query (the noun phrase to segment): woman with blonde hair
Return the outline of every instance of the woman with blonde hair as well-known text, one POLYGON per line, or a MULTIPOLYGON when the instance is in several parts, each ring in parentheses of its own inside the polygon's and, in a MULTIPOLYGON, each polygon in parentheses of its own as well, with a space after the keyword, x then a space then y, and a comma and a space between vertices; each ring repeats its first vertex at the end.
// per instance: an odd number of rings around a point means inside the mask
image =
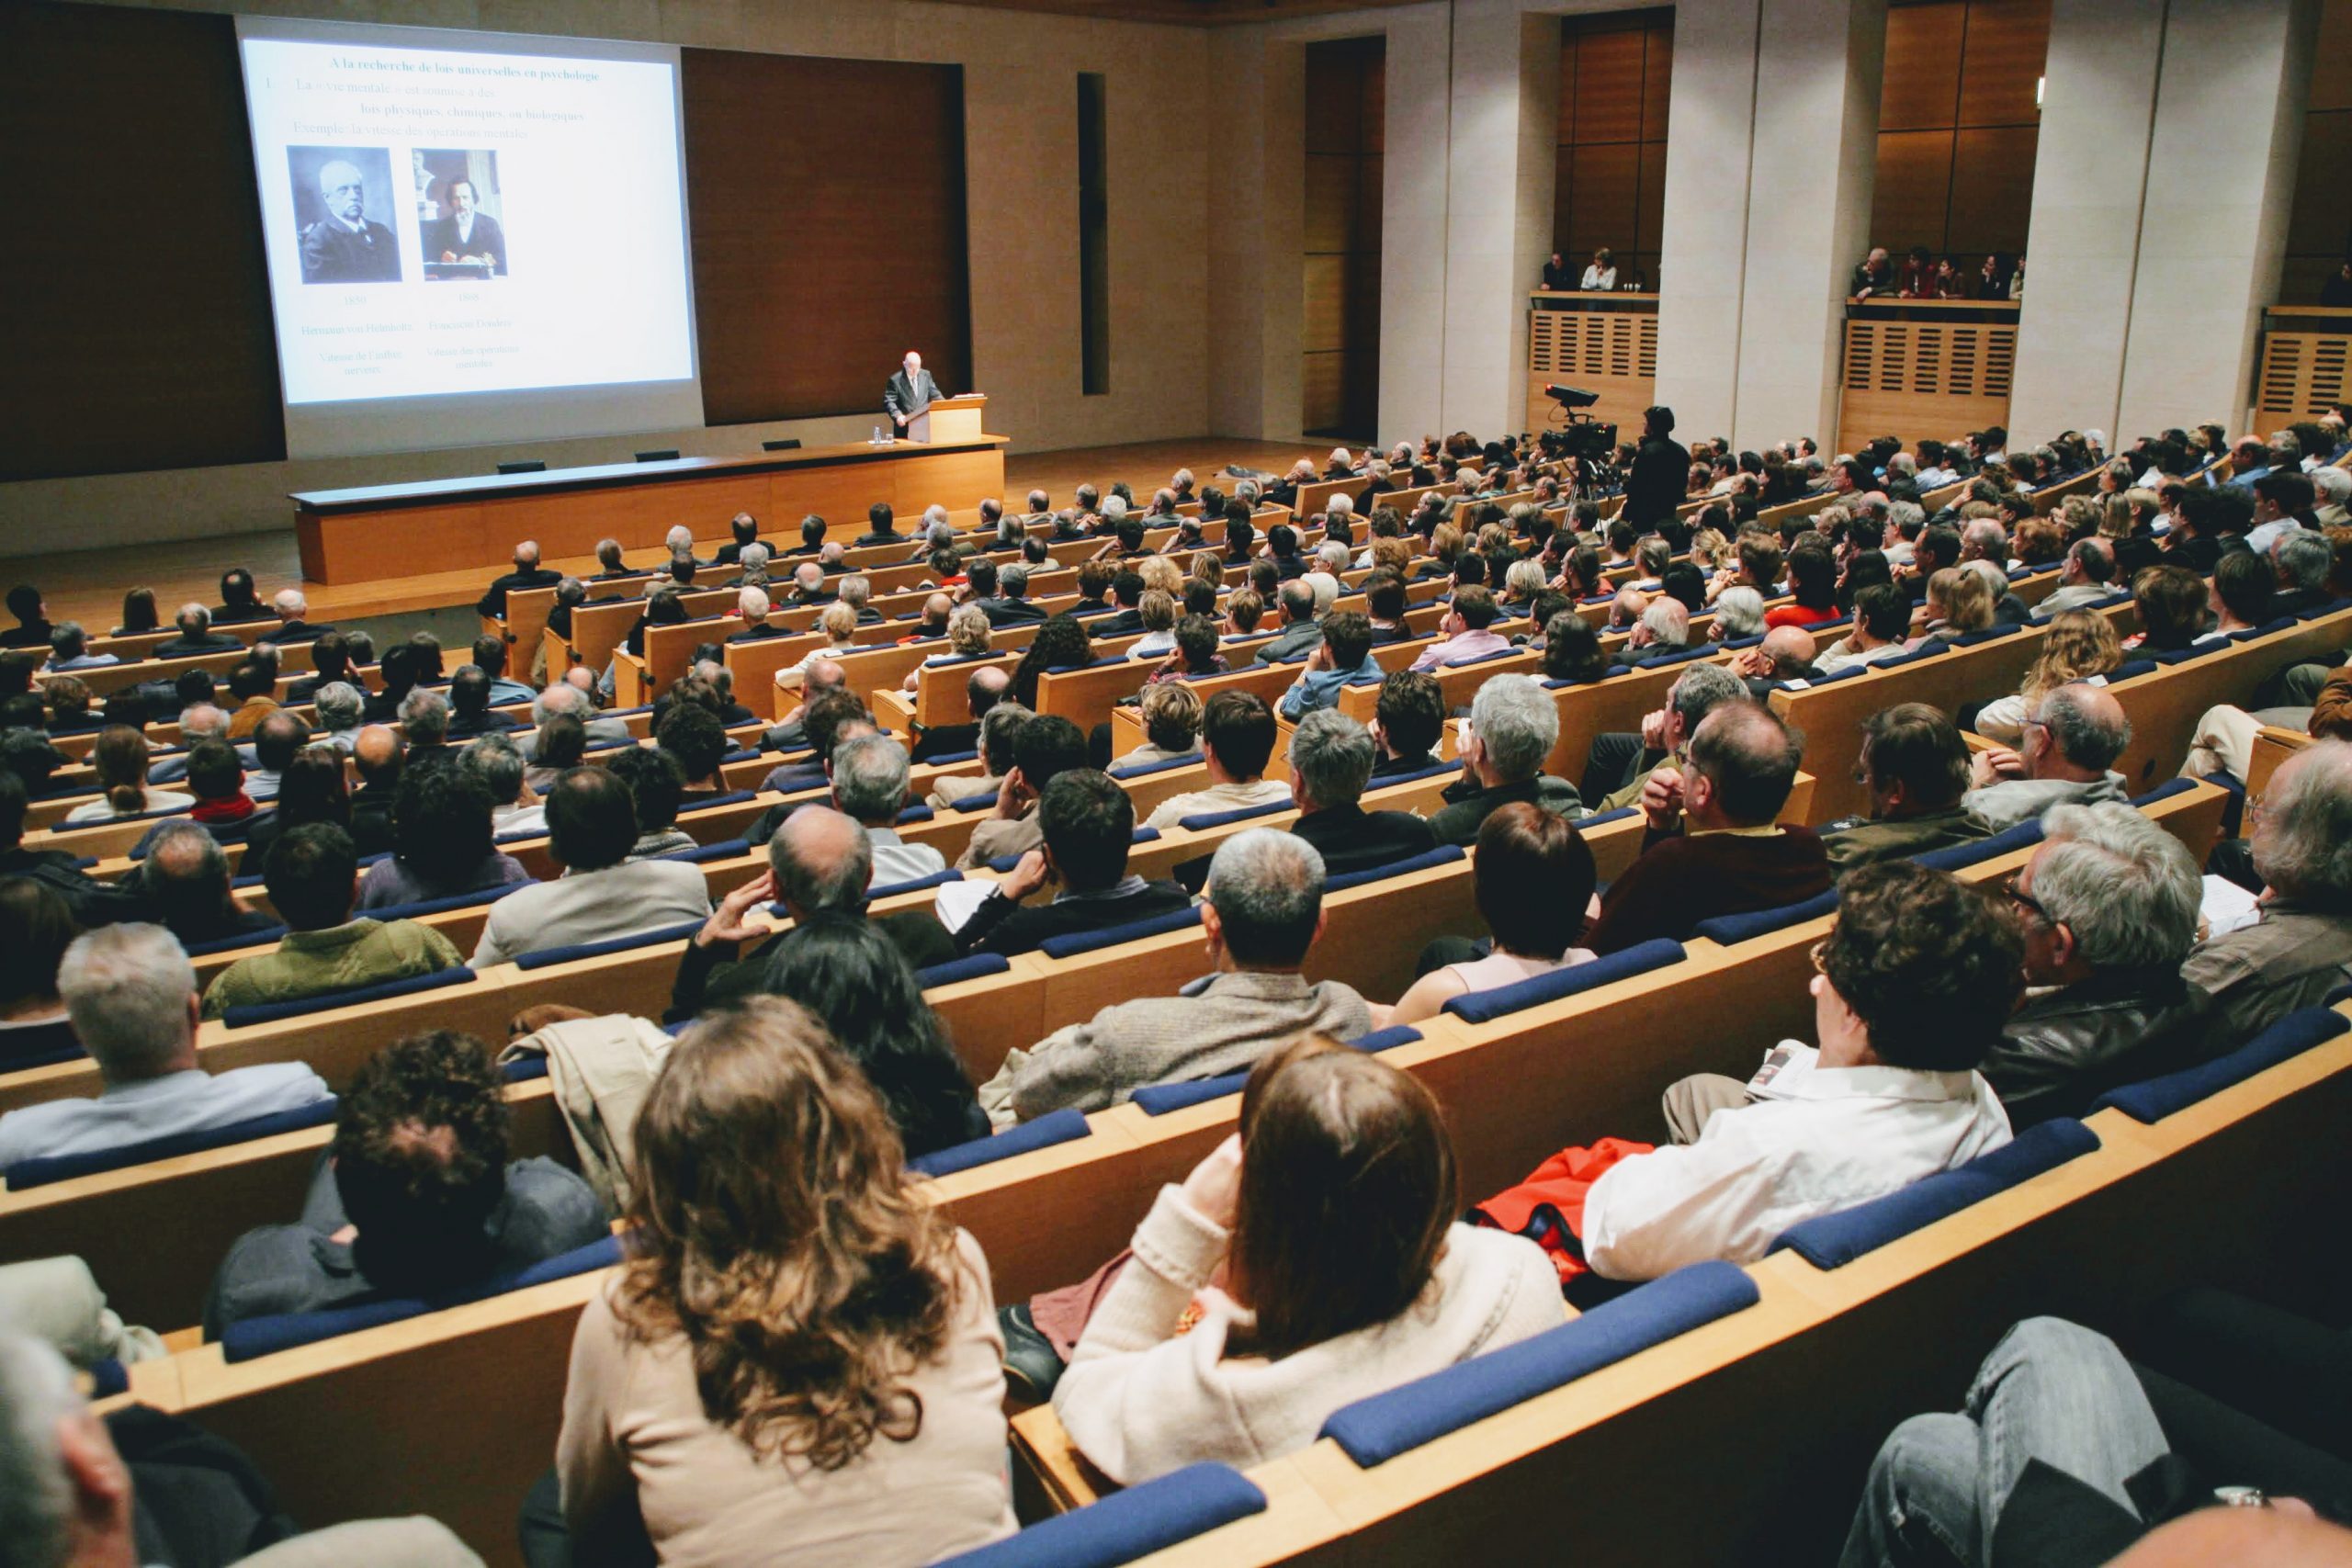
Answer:
POLYGON ((1114 771, 1164 762, 1178 757, 1196 754, 1203 710, 1202 699, 1193 686, 1183 681, 1159 681, 1148 684, 1141 694, 1139 712, 1146 738, 1145 743, 1114 760, 1110 765, 1114 771))
POLYGON ((2122 660, 2120 639, 2107 615, 2093 611, 2078 609, 2062 612, 2052 618, 2041 651, 2022 680, 2018 693, 1992 702, 1981 709, 1971 728, 1978 734, 2013 748, 2021 741, 2024 721, 2043 694, 2054 688, 2112 671, 2122 660))
POLYGON ((1147 591, 1157 591, 1168 594, 1172 600, 1181 599, 1184 578, 1182 570, 1173 559, 1165 556, 1150 556, 1136 563, 1136 570, 1142 579, 1147 591))
POLYGON ((1996 600, 1987 583, 1977 574, 1960 568, 1949 567, 1939 570, 1929 577, 1925 601, 1915 615, 1916 634, 1906 642, 1906 649, 1915 649, 1929 642, 1951 640, 1963 635, 1993 626, 1996 617, 1996 600))
POLYGON ((1709 527, 1699 530, 1692 537, 1690 547, 1690 562, 1704 574, 1711 574, 1732 561, 1732 547, 1729 538, 1718 529, 1709 527))
POLYGON ((1148 588, 1138 600, 1138 610, 1145 632, 1128 649, 1128 657, 1135 659, 1163 657, 1176 649, 1175 627, 1178 605, 1176 598, 1170 592, 1157 588, 1148 588))
POLYGON ((675 1568, 773 1561, 869 1568, 930 1562, 1013 1533, 1004 1456, 1003 1377, 987 1263, 976 1243, 914 1190, 899 1134, 882 1099, 808 1011, 783 998, 759 998, 696 1022, 668 1054, 636 1120, 627 1263, 586 1304, 575 1331, 556 1466, 571 1559, 580 1564, 659 1562, 675 1568))
POLYGON ((117 724, 105 727, 94 743, 91 757, 102 797, 74 807, 63 819, 64 827, 101 822, 149 813, 187 810, 194 805, 194 797, 187 794, 148 788, 149 749, 141 732, 129 726, 117 724))
POLYGON ((985 612, 975 603, 956 607, 950 615, 946 629, 947 652, 918 665, 910 671, 902 682, 902 691, 912 694, 918 690, 922 671, 929 664, 937 660, 978 659, 990 652, 992 626, 985 612))
POLYGON ((826 646, 808 651, 797 663, 778 671, 775 678, 776 686, 794 690, 804 684, 808 669, 820 660, 837 658, 856 649, 855 635, 859 623, 856 607, 848 603, 837 600, 827 604, 818 616, 816 628, 826 637, 826 646))

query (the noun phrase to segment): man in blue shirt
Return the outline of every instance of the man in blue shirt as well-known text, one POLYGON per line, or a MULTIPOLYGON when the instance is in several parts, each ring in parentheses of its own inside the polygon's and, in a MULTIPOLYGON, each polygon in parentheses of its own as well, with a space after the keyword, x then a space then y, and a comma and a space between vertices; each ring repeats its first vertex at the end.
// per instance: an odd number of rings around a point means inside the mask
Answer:
POLYGON ((1341 688, 1353 679, 1379 677, 1382 671, 1371 654, 1373 633, 1368 616, 1359 611, 1334 613, 1323 621, 1323 638, 1300 675, 1279 701, 1279 713, 1295 724, 1309 713, 1337 706, 1341 688))

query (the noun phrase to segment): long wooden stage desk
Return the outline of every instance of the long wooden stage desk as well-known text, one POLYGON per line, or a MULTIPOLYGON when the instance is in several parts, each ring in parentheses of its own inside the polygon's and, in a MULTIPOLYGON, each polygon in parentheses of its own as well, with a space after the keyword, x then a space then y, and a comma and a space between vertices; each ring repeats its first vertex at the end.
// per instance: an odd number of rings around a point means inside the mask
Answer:
POLYGON ((293 494, 302 576, 313 583, 340 584, 469 567, 504 568, 517 541, 536 538, 547 558, 592 554, 598 540, 611 536, 630 549, 657 545, 672 525, 685 523, 702 541, 726 536, 728 519, 740 510, 754 513, 770 537, 789 537, 803 513, 822 513, 844 538, 865 531, 865 512, 875 502, 888 502, 902 518, 934 502, 961 509, 1002 491, 1004 436, 979 434, 963 439, 876 446, 862 443, 731 457, 695 457, 293 494))

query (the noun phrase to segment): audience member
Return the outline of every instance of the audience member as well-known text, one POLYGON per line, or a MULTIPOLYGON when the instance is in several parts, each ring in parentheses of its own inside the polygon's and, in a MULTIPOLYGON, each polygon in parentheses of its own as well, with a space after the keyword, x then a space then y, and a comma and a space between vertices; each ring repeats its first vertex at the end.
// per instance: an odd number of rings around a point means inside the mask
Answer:
POLYGON ((516 545, 513 558, 514 570, 493 580, 476 607, 478 614, 487 619, 503 620, 506 614, 506 596, 510 592, 552 587, 562 575, 541 566, 541 551, 537 542, 526 540, 516 545))
POLYGON ((1969 782, 1970 753, 1957 728, 1939 708, 1911 702, 1883 708, 1866 720, 1857 772, 1870 799, 1867 813, 1826 825, 1820 832, 1832 872, 1840 873, 1882 860, 1908 857, 1984 839, 1989 830, 1962 802, 1969 782))
POLYGON ((471 768, 446 765, 406 768, 397 784, 392 813, 392 855, 371 865, 360 881, 356 908, 365 911, 441 899, 533 880, 522 863, 494 848, 492 794, 471 768))
POLYGON ((1295 724, 1308 714, 1336 708, 1341 689, 1351 682, 1380 678, 1383 672, 1372 656, 1374 637, 1370 621, 1361 611, 1336 612, 1323 621, 1324 637, 1307 660, 1305 669, 1279 700, 1281 716, 1295 724))
POLYGON ((1412 1075, 1312 1034, 1263 1057, 1245 1086, 1239 1126, 1179 1185, 1164 1186, 1136 1231, 1128 1260, 1090 1318, 1054 1393, 1054 1408, 1080 1452, 1113 1481, 1133 1484, 1199 1461, 1250 1466, 1307 1448, 1338 1408, 1559 1325, 1556 1280, 1540 1251, 1521 1238, 1460 1224, 1455 1156, 1435 1097, 1412 1075))
POLYGON ((1380 750, 1371 776, 1374 782, 1430 772, 1443 766, 1435 754, 1447 714, 1442 687, 1435 678, 1421 672, 1404 671, 1390 672, 1382 682, 1370 731, 1380 750))
POLYGON ((1314 846, 1323 860, 1327 875, 1337 876, 1393 863, 1430 850, 1437 844, 1429 823, 1408 811, 1384 809, 1366 812, 1358 802, 1372 777, 1377 749, 1370 732, 1360 723, 1329 708, 1310 713, 1295 728, 1288 750, 1292 794, 1300 812, 1290 830, 1314 846))
POLYGON ((52 1100, 0 1115, 0 1170, 23 1159, 90 1153, 221 1127, 315 1103, 330 1092, 319 1077, 301 1063, 266 1064, 209 1075, 199 1066, 195 1046, 199 1008, 193 968, 173 934, 157 926, 123 923, 75 937, 57 965, 54 984, 71 1021, 72 1032, 94 1059, 106 1087, 97 1098, 52 1100))
POLYGON ((266 864, 267 855, 283 832, 309 822, 332 822, 348 831, 351 826, 350 800, 342 753, 330 748, 317 747, 293 752, 279 773, 272 809, 255 816, 244 837, 245 853, 256 865, 266 864))
POLYGON ((983 767, 981 774, 944 774, 935 776, 925 803, 935 809, 946 809, 964 800, 1001 796, 1001 784, 1013 766, 1013 746, 1021 728, 1035 716, 1026 705, 1000 695, 979 721, 975 743, 983 767))
POLYGON ((772 1556, 782 1542, 802 1554, 933 1562, 1012 1534, 1001 1354, 987 1261, 970 1237, 912 1189, 888 1105, 806 1010, 771 999, 700 1022, 669 1053, 638 1120, 629 1223, 639 1241, 627 1266, 590 1297, 575 1332, 553 1486, 542 1486, 525 1537, 554 1535, 557 1507, 576 1551, 593 1542, 597 1559, 736 1562, 772 1556), (789 1484, 780 1483, 777 1455, 790 1462, 789 1484))
POLYGON ((1264 806, 1290 799, 1287 784, 1265 775, 1276 735, 1276 722, 1266 704, 1252 693, 1227 690, 1213 695, 1204 707, 1200 746, 1209 784, 1206 788, 1170 795, 1148 816, 1145 826, 1165 830, 1188 817, 1208 815, 1264 806))
POLYGON ((1474 864, 1476 904, 1491 934, 1491 942, 1442 936, 1423 952, 1419 976, 1392 1009, 1374 1009, 1374 1022, 1382 1027, 1419 1023, 1440 1013, 1453 998, 1512 984, 1594 958, 1592 951, 1576 946, 1598 880, 1593 856, 1576 825, 1531 803, 1515 801, 1496 810, 1480 825, 1474 864))
POLYGON ((1558 739, 1559 712, 1552 695, 1529 675, 1509 673, 1488 677, 1479 687, 1461 735, 1462 777, 1445 787, 1442 796, 1447 803, 1430 820, 1431 830, 1438 843, 1472 845, 1486 817, 1507 803, 1527 800, 1570 820, 1589 814, 1574 785, 1542 771, 1558 739))
MULTIPOLYGON (((629 792, 637 837, 625 859, 631 863, 694 851, 698 845, 691 836, 675 827, 684 786, 684 772, 674 757, 658 748, 622 747, 605 765, 629 792)), ((542 829, 547 817, 543 802, 537 809, 542 829)))
POLYGON ((350 829, 356 851, 363 856, 388 852, 393 846, 392 817, 399 780, 405 769, 406 747, 399 733, 384 726, 368 726, 358 730, 354 737, 351 760, 361 786, 350 794, 350 829))
POLYGON ((1648 823, 1640 857, 1609 887, 1589 942, 1595 952, 1608 954, 1655 938, 1686 941, 1702 920, 1801 902, 1828 890, 1830 876, 1824 845, 1811 828, 1778 821, 1798 771, 1804 741, 1769 709, 1743 699, 1716 708, 1693 732, 1682 767, 1659 770, 1647 782, 1641 804, 1648 823))
POLYGON ((2133 1077, 2154 1076, 2138 1067, 2153 1023, 2185 1000, 2180 970, 2198 937, 2202 888, 2195 860, 2177 838, 2124 802, 2053 807, 2042 817, 2043 840, 2027 864, 2002 884, 2021 925, 2027 1000, 2009 1018, 1980 1068, 2000 1098, 2013 1126, 2020 1128, 2054 1117, 2085 1115, 2100 1091, 2133 1077))
POLYGON ((1339 981, 1308 982, 1300 970, 1323 928, 1323 868, 1314 849, 1292 834, 1254 828, 1226 840, 1214 858, 1201 919, 1212 976, 1174 997, 1139 998, 1113 1004, 1085 1021, 1066 1026, 1026 1051, 1015 1050, 981 1092, 981 1102, 1000 1129, 1067 1107, 1095 1111, 1124 1101, 1144 1086, 1216 1076, 1245 1068, 1272 1044, 1309 1031, 1351 1040, 1370 1028, 1370 1013, 1361 995, 1339 981))
POLYGON ((1201 696, 1188 684, 1180 681, 1149 682, 1141 694, 1138 715, 1144 728, 1145 743, 1111 761, 1114 772, 1151 766, 1199 754, 1198 737, 1204 713, 1201 696))
POLYGON ((564 869, 560 879, 522 887, 493 904, 470 962, 476 969, 546 949, 650 933, 690 920, 704 920, 712 913, 706 881, 699 866, 673 861, 627 859, 639 836, 628 786, 606 769, 586 766, 571 768, 555 781, 546 798, 550 859, 564 869))
POLYGON ((181 606, 175 617, 177 635, 160 643, 152 650, 151 657, 160 660, 175 660, 237 649, 245 646, 239 637, 212 631, 212 612, 199 603, 190 602, 181 606))
POLYGON ((1040 792, 1035 814, 1042 842, 1026 852, 954 934, 958 953, 992 952, 1010 956, 1035 950, 1048 937, 1106 930, 1183 909, 1191 898, 1173 882, 1148 882, 1127 871, 1135 818, 1133 800, 1114 781, 1096 770, 1076 766, 1059 770, 1040 792), (1059 888, 1049 903, 1030 907, 1023 902, 1049 885, 1059 888))
POLYGON ((0 878, 0 1071, 77 1057, 83 1054, 56 985, 60 964, 80 931, 64 898, 53 889, 25 877, 0 878))
MULTIPOLYGON (((1278 594, 1284 623, 1277 636, 1259 647, 1252 655, 1255 663, 1261 665, 1291 661, 1308 653, 1323 640, 1323 627, 1315 618, 1314 589, 1295 580, 1282 582, 1278 594)), ((1106 626, 1099 629, 1099 635, 1114 636, 1122 634, 1106 626)))
POLYGON ((2110 768, 2130 745, 2133 729, 2116 698, 2106 687, 2069 682, 2052 687, 2041 694, 2023 722, 2018 750, 1997 748, 1975 753, 1972 765, 1972 785, 1962 803, 1995 833, 2039 818, 2050 806, 2128 799, 2127 781, 2110 768))
POLYGON ((872 886, 886 886, 923 878, 947 868, 941 852, 927 844, 908 844, 894 827, 907 802, 909 753, 895 739, 878 732, 839 742, 832 755, 831 772, 833 807, 857 821, 865 829, 870 852, 872 886))
POLYGON ((215 1276, 202 1315, 208 1339, 235 1324, 263 1317, 333 1310, 371 1300, 428 1297, 539 1262, 605 1237, 610 1230, 592 1187, 578 1175, 545 1156, 509 1161, 511 1131, 501 1076, 490 1049, 468 1035, 443 1031, 403 1038, 362 1061, 341 1097, 334 1138, 311 1179, 298 1224, 264 1225, 239 1237, 215 1276))
POLYGON ((160 923, 187 947, 221 942, 276 930, 280 923, 273 914, 242 908, 233 898, 231 869, 225 851, 212 835, 193 823, 177 823, 158 835, 148 855, 121 886, 141 901, 140 918, 160 923))
POLYGON ((141 732, 129 725, 110 725, 101 731, 90 752, 100 796, 70 809, 62 822, 69 827, 148 814, 184 811, 195 805, 194 795, 148 788, 149 747, 141 732))
POLYGON ((242 958, 216 976, 205 995, 205 1017, 217 1019, 234 1007, 305 999, 438 972, 463 963, 461 954, 438 931, 406 919, 386 922, 353 915, 357 861, 349 834, 331 823, 312 823, 284 833, 271 852, 264 876, 271 904, 288 929, 275 952, 242 958))
POLYGON ((1061 772, 1088 765, 1087 736, 1070 719, 1039 714, 1019 727, 1013 739, 1012 765, 999 787, 996 808, 976 829, 956 865, 967 871, 1004 857, 1025 854, 1043 843, 1037 807, 1045 787, 1061 772))
POLYGON ((1598 1177, 1585 1196, 1578 1234, 1590 1269, 1609 1280, 1648 1280, 1703 1259, 1753 1262, 1787 1229, 1806 1218, 1836 1212, 1976 1157, 2010 1141, 2010 1126, 1994 1092, 1976 1071, 2018 993, 2019 937, 1988 896, 1945 874, 1894 861, 1863 868, 1842 880, 1837 920, 1814 954, 1816 1048, 1782 1043, 1803 1076, 1759 1100, 1738 1080, 1707 1075, 1674 1085, 1666 1108, 1677 1145, 1623 1157, 1598 1177))

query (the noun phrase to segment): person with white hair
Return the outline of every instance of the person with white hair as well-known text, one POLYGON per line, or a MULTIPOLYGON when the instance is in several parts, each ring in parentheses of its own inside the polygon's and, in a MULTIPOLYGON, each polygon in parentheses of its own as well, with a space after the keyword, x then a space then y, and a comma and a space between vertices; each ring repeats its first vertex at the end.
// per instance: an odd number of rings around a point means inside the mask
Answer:
POLYGON ((2030 998, 2010 1018, 1979 1069, 1999 1096, 2016 1130, 2059 1116, 2082 1116, 2103 1089, 2147 1074, 2135 1065, 2154 1021, 2185 999, 2180 970, 2197 940, 2203 888, 2197 863, 2177 839, 2125 802, 2052 807, 2042 818, 2043 840, 2027 865, 1999 885, 2019 921, 2024 940, 2023 972, 2030 998))
POLYGON ((763 586, 768 580, 768 569, 772 557, 770 546, 754 541, 741 547, 735 562, 739 569, 738 575, 725 586, 763 586))
POLYGON ((1442 792, 1447 804, 1430 818, 1431 832, 1439 844, 1473 844, 1486 818, 1502 806, 1517 800, 1529 800, 1570 821, 1589 814, 1575 785, 1542 771, 1560 735, 1559 710, 1552 695, 1529 675, 1508 673, 1489 677, 1479 687, 1460 739, 1463 776, 1442 792))
POLYGON ((1342 479, 1356 477, 1356 462, 1349 448, 1342 446, 1334 448, 1329 455, 1323 477, 1327 479, 1342 479))
POLYGON ((907 800, 910 757, 904 746, 888 735, 868 734, 838 742, 831 759, 831 778, 832 806, 865 828, 871 850, 869 886, 885 886, 930 875, 947 868, 942 852, 927 844, 906 844, 894 827, 907 800))
POLYGON ((307 622, 307 600, 300 589, 289 588, 281 591, 273 597, 273 609, 280 624, 259 637, 257 643, 273 646, 312 641, 325 633, 334 629, 332 626, 313 625, 307 622))
POLYGON ((745 643, 792 635, 790 628, 774 624, 769 620, 772 605, 768 593, 759 586, 746 586, 739 592, 738 612, 743 629, 727 637, 728 643, 745 643))
POLYGON ((86 932, 67 946, 55 982, 76 1038, 96 1062, 104 1087, 97 1098, 47 1100, 0 1115, 0 1169, 26 1159, 90 1153, 205 1131, 314 1104, 331 1095, 322 1077, 302 1063, 266 1064, 211 1074, 200 1067, 195 1045, 201 1008, 193 967, 175 936, 156 924, 116 924, 86 932))
POLYGON ((2252 824, 2252 866, 2265 886, 2256 922, 2210 939, 2188 956, 2180 972, 2188 996, 2163 1025, 2162 1060, 2199 1061, 2233 1050, 2287 1014, 2317 1004, 2352 977, 2352 741, 2324 739, 2289 759, 2274 774, 2252 824))
POLYGON ((1726 588, 1718 596, 1713 605, 1714 614, 1710 631, 1710 640, 1727 641, 1760 635, 1765 629, 1765 608, 1762 595, 1757 589, 1743 584, 1726 588))
POLYGON ((1092 1111, 1125 1102, 1138 1089, 1154 1084, 1193 1080, 1242 1070, 1274 1045, 1311 1032, 1350 1040, 1371 1029, 1370 1007, 1355 989, 1335 979, 1308 983, 1301 970, 1323 931, 1326 872, 1320 854, 1301 837, 1273 829, 1251 829, 1224 841, 1211 862, 1201 921, 1210 976, 1176 996, 1138 998, 1105 1007, 1087 1021, 1058 1029, 1030 1050, 1011 1052, 1003 1068, 979 1090, 981 1103, 999 1130, 1066 1108, 1092 1111))
POLYGON ((774 680, 778 688, 797 690, 805 681, 810 666, 821 660, 836 660, 859 647, 854 639, 858 623, 855 608, 837 599, 826 604, 818 617, 816 629, 827 639, 824 646, 810 650, 797 663, 777 671, 774 680))
POLYGON ((476 606, 478 613, 487 619, 503 619, 506 613, 506 596, 510 592, 554 587, 563 574, 542 567, 540 546, 534 540, 523 540, 515 546, 513 557, 513 570, 494 580, 476 606))
POLYGON ((2352 471, 2341 467, 2323 464, 2309 474, 2316 493, 2314 519, 2322 529, 2352 524, 2352 511, 2346 504, 2352 502, 2352 471))
POLYGON ((1628 639, 1628 648, 1655 655, 1684 651, 1690 642, 1689 607, 1679 600, 1661 593, 1649 602, 1628 639))

